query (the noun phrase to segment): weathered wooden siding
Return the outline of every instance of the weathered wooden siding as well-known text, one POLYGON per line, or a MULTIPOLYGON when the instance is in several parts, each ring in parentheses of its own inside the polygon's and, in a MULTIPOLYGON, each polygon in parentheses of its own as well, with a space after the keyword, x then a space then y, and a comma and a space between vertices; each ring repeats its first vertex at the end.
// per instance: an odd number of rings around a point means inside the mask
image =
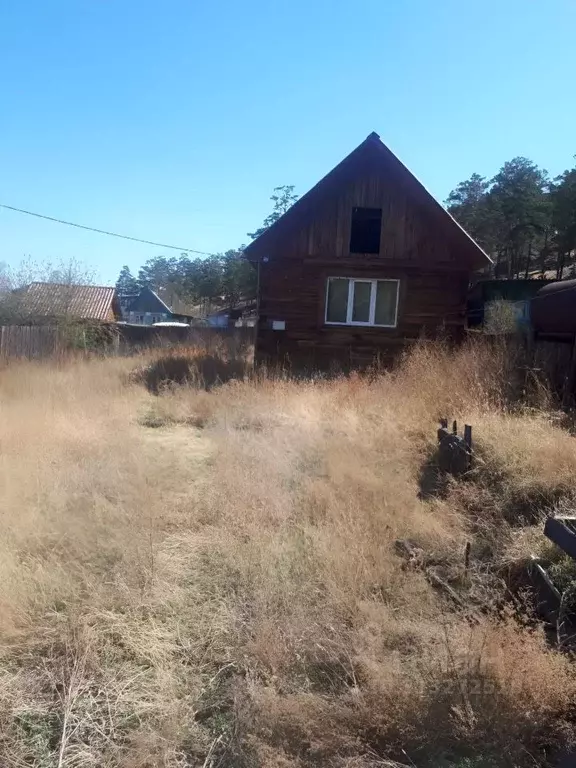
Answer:
POLYGON ((344 277, 382 277, 400 279, 400 290, 397 328, 324 325, 326 279, 330 276, 339 276, 332 270, 308 266, 298 270, 292 266, 277 279, 276 268, 262 278, 261 321, 258 333, 257 351, 260 358, 289 358, 295 363, 302 362, 323 367, 332 360, 341 362, 345 365, 349 362, 368 362, 376 355, 389 357, 400 351, 405 342, 415 340, 422 336, 434 337, 439 331, 458 338, 464 329, 465 303, 468 279, 466 274, 456 273, 452 274, 389 269, 384 273, 375 273, 373 268, 356 269, 348 268, 344 277), (285 331, 273 331, 268 327, 271 320, 285 320, 285 331))
POLYGON ((453 335, 461 334, 464 327, 468 269, 459 259, 453 247, 435 227, 428 214, 410 199, 397 179, 366 169, 341 189, 339 194, 325 200, 300 229, 274 245, 267 262, 260 264, 260 324, 258 333, 257 354, 261 359, 284 358, 323 366, 337 360, 344 364, 368 361, 376 355, 388 356, 408 341, 423 335, 431 336, 441 328, 453 335), (398 325, 394 329, 352 326, 325 326, 324 320, 326 281, 329 276, 400 279, 398 325), (379 254, 350 254, 349 246, 352 209, 356 206, 382 208, 381 250, 379 254), (287 326, 283 332, 269 329, 271 320, 283 320, 287 326))
POLYGON ((320 210, 313 211, 304 227, 275 246, 273 258, 325 258, 331 261, 342 259, 375 263, 398 261, 409 264, 423 262, 448 265, 453 264, 457 256, 444 237, 439 238, 438 230, 427 212, 410 200, 406 192, 396 178, 367 168, 364 175, 350 179, 340 194, 326 200, 320 210), (349 249, 352 209, 356 207, 382 208, 381 247, 380 254, 350 254, 349 249))

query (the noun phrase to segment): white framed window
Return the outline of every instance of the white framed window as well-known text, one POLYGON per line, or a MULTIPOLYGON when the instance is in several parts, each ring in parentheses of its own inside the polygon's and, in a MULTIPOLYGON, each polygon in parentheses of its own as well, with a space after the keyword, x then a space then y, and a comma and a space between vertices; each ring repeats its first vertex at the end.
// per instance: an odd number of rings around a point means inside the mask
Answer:
POLYGON ((396 279, 380 279, 329 277, 327 281, 326 291, 325 324, 336 325, 372 326, 393 328, 397 326, 398 302, 400 281, 396 279))

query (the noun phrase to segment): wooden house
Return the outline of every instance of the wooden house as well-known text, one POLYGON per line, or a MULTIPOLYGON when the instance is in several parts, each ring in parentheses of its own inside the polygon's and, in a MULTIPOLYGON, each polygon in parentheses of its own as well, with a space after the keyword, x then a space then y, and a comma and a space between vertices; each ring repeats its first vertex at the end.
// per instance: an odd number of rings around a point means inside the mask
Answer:
POLYGON ((153 325, 160 322, 184 322, 189 324, 193 317, 177 298, 173 297, 169 305, 155 292, 150 287, 144 287, 137 293, 124 295, 119 298, 122 310, 122 319, 127 323, 142 325, 153 325))
POLYGON ((16 292, 17 302, 17 316, 22 322, 41 324, 46 324, 66 319, 108 323, 114 322, 120 315, 120 307, 115 288, 111 286, 79 285, 45 282, 33 282, 23 289, 16 292))
POLYGON ((259 361, 284 361, 312 367, 353 366, 369 363, 377 357, 388 359, 408 342, 442 332, 458 339, 465 329, 466 299, 471 273, 491 263, 488 256, 385 145, 374 132, 278 220, 246 248, 245 255, 258 269, 258 326, 255 355, 259 361))

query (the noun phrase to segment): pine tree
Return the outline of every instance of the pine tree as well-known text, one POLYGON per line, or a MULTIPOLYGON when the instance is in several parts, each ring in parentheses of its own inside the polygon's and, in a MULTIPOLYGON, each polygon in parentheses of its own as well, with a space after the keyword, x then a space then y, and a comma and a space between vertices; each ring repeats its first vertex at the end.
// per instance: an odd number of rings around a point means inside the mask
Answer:
POLYGON ((121 270, 116 285, 116 291, 120 296, 138 293, 140 287, 137 280, 132 274, 128 266, 124 265, 121 270))
POLYGON ((574 257, 576 253, 576 168, 564 172, 561 176, 556 178, 551 190, 553 235, 553 243, 556 254, 556 271, 558 280, 563 278, 565 267, 573 267, 574 257))
POLYGON ((274 202, 273 210, 265 219, 262 226, 253 233, 248 233, 248 236, 253 239, 257 238, 281 217, 298 199, 298 195, 294 193, 294 185, 285 185, 274 188, 273 195, 269 198, 274 202))

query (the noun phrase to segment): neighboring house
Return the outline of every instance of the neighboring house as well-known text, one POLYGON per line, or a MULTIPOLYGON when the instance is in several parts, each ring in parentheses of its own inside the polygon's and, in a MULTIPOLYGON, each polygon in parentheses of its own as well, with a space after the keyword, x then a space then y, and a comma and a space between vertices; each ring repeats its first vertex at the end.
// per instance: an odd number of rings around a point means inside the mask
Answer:
POLYGON ((79 320, 106 322, 114 322, 120 315, 120 307, 114 287, 85 285, 72 285, 44 282, 34 282, 18 293, 18 311, 21 318, 39 322, 43 321, 48 322, 65 318, 79 320))
POLYGON ((122 318, 125 322, 142 325, 151 325, 162 322, 190 322, 192 315, 177 310, 163 301, 158 294, 148 287, 144 287, 138 294, 125 295, 120 297, 120 303, 122 307, 122 318))
POLYGON ((222 310, 217 310, 209 314, 204 318, 204 322, 210 327, 227 328, 229 324, 230 320, 230 309, 220 309, 222 310))
POLYGON ((433 336, 440 330, 455 338, 463 336, 466 318, 466 298, 471 273, 490 264, 490 258, 381 141, 374 132, 244 251, 259 271, 259 317, 255 355, 260 360, 288 360, 292 363, 324 367, 336 364, 347 366, 368 363, 377 356, 386 358, 422 335, 433 336))
POLYGON ((128 294, 124 293, 120 293, 118 297, 120 305, 121 311, 121 319, 125 320, 128 315, 128 309, 131 303, 135 301, 139 297, 139 292, 136 292, 128 294))
POLYGON ((207 315, 205 319, 206 324, 211 327, 218 327, 223 328, 232 326, 253 324, 254 313, 256 309, 256 304, 252 301, 241 303, 237 306, 231 309, 227 308, 215 311, 207 315))
POLYGON ((468 294, 467 307, 468 326, 473 327, 484 325, 486 306, 495 301, 506 301, 514 304, 514 310, 520 325, 524 325, 528 322, 530 302, 542 287, 555 281, 547 279, 490 279, 479 281, 473 285, 468 294))

